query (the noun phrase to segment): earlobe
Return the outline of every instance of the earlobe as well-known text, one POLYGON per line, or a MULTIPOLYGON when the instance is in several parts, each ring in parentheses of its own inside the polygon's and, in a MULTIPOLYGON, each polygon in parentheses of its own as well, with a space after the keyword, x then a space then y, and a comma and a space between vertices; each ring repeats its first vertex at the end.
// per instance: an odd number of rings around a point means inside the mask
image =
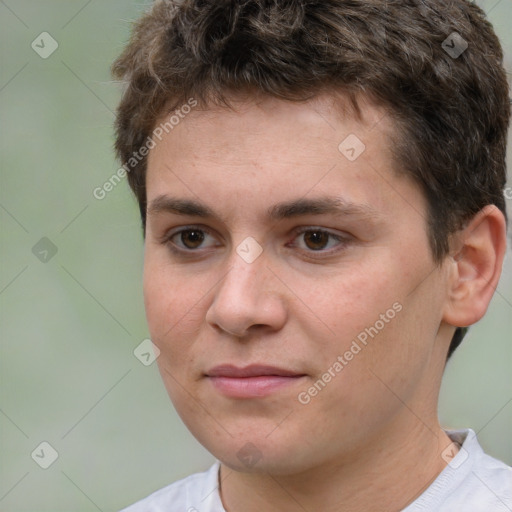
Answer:
POLYGON ((451 273, 448 284, 446 305, 443 318, 448 324, 458 327, 464 327, 474 324, 484 316, 499 281, 506 249, 506 222, 503 214, 495 205, 488 205, 478 212, 463 230, 455 235, 456 246, 451 255, 451 273))

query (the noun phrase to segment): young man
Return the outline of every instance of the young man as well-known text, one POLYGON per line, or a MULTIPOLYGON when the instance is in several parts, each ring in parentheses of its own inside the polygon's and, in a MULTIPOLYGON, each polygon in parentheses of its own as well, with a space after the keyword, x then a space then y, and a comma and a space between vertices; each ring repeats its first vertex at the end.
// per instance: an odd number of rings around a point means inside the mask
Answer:
POLYGON ((505 155, 510 106, 500 44, 480 8, 464 0, 298 0, 160 1, 137 23, 130 43, 114 65, 114 76, 128 83, 118 110, 116 148, 140 207, 145 239, 144 293, 147 318, 162 378, 175 408, 193 435, 219 460, 208 471, 185 478, 128 507, 126 511, 250 512, 301 511, 447 511, 483 512, 512 510, 512 468, 482 452, 473 430, 443 431, 437 416, 438 395, 445 364, 470 326, 483 317, 499 279, 506 246, 505 155))

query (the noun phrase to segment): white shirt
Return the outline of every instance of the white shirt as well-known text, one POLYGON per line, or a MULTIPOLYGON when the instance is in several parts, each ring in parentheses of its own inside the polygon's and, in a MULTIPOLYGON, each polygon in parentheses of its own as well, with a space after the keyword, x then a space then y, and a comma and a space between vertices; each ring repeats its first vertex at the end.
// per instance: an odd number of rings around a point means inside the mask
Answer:
MULTIPOLYGON (((512 467, 484 453, 472 429, 445 431, 453 442, 462 445, 461 449, 427 489, 412 503, 401 512, 512 512, 512 467)), ((220 462, 216 461, 207 471, 191 475, 159 490, 142 500, 119 512, 226 512, 220 499, 218 481, 220 462)), ((448 452, 446 461, 450 460, 448 452)))

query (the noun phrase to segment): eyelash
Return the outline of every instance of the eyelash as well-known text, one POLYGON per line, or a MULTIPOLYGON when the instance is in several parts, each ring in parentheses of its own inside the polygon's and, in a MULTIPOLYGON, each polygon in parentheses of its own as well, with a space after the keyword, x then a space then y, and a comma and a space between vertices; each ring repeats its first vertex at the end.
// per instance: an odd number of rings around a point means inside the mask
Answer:
MULTIPOLYGON (((339 242, 340 248, 328 250, 307 250, 301 249, 301 251, 305 251, 309 256, 312 254, 318 254, 322 256, 329 256, 346 248, 346 246, 351 240, 349 236, 344 236, 336 235, 331 232, 319 227, 311 226, 303 228, 299 228, 294 231, 294 240, 304 233, 311 232, 325 234, 339 242)), ((197 226, 192 225, 182 228, 167 235, 163 238, 163 243, 168 246, 170 251, 181 256, 186 256, 200 252, 200 249, 183 249, 178 247, 172 240, 176 236, 188 231, 198 231, 213 236, 213 232, 209 229, 205 227, 197 226)), ((318 258, 318 256, 313 256, 314 258, 318 258)))

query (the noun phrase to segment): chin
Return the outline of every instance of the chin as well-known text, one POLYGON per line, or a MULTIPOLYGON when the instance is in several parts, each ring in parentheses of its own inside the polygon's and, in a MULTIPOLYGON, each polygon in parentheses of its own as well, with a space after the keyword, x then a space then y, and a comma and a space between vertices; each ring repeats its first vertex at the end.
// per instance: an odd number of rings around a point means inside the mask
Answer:
POLYGON ((309 459, 309 455, 298 449, 300 443, 295 441, 288 435, 284 439, 277 436, 272 441, 264 435, 256 436, 245 435, 238 437, 227 437, 223 443, 202 443, 209 452, 231 470, 244 473, 265 473, 275 475, 288 475, 306 470, 315 464, 309 459))

